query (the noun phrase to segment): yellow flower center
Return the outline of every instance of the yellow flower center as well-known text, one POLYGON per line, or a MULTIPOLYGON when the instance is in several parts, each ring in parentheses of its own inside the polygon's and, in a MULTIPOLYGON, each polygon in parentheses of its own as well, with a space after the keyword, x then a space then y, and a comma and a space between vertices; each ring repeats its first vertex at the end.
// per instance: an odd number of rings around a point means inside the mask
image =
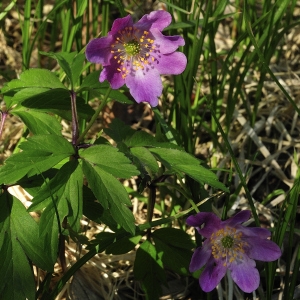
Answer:
POLYGON ((148 31, 142 31, 133 27, 125 27, 124 29, 119 31, 114 43, 111 46, 111 53, 113 54, 113 58, 117 61, 118 65, 117 70, 122 73, 123 80, 131 72, 135 72, 139 70, 145 70, 145 67, 150 66, 153 62, 157 60, 152 54, 156 49, 154 41, 148 31))
POLYGON ((211 235, 210 240, 212 247, 212 253, 213 257, 217 260, 224 260, 224 266, 229 266, 227 265, 233 262, 233 261, 243 259, 243 254, 245 253, 245 249, 248 245, 248 243, 242 240, 242 232, 237 232, 236 228, 226 227, 219 230, 211 235))
POLYGON ((141 49, 140 45, 136 40, 132 40, 132 41, 127 42, 129 43, 124 43, 124 48, 127 55, 132 56, 139 54, 141 49))

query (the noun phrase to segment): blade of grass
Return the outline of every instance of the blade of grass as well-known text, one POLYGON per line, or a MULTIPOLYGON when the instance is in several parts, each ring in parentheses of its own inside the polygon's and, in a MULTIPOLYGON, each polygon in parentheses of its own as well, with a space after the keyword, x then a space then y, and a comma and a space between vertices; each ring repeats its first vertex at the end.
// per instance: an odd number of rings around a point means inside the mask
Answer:
POLYGON ((296 104, 278 80, 269 67, 266 63, 265 59, 255 38, 253 34, 250 21, 248 15, 247 11, 247 7, 245 5, 244 10, 245 23, 246 25, 247 31, 253 45, 254 45, 255 49, 263 68, 266 70, 271 77, 276 83, 280 89, 297 112, 300 116, 300 111, 296 104))
POLYGON ((236 159, 233 151, 225 133, 222 128, 222 127, 217 118, 215 112, 211 106, 210 105, 212 115, 223 138, 225 144, 230 154, 233 163, 237 172, 242 185, 245 191, 255 222, 256 226, 260 227, 260 224, 254 203, 250 193, 245 179, 243 175, 239 165, 236 159))
MULTIPOLYGON (((294 233, 294 221, 296 217, 297 210, 297 206, 300 190, 300 167, 298 170, 293 187, 290 191, 287 196, 284 204, 281 209, 275 229, 275 233, 274 240, 279 246, 282 245, 287 232, 291 229, 294 233)), ((267 292, 267 298, 270 299, 272 295, 273 286, 276 270, 276 262, 272 262, 267 264, 266 270, 267 292)), ((287 274, 289 274, 287 270, 287 274)))
MULTIPOLYGON (((76 35, 78 32, 82 32, 81 28, 82 24, 81 20, 84 13, 87 7, 87 1, 89 0, 80 0, 78 4, 80 5, 76 8, 78 9, 76 16, 74 20, 74 24, 72 24, 72 27, 70 32, 69 35, 66 47, 66 51, 69 52, 72 50, 72 46, 74 42, 76 35)), ((77 43, 77 51, 80 51, 82 47, 82 45, 78 45, 77 43)), ((73 14, 70 15, 73 16, 73 14)))
POLYGON ((22 51, 23 67, 23 71, 29 68, 30 60, 30 54, 29 50, 31 31, 30 27, 31 17, 31 1, 25 1, 24 14, 24 20, 21 26, 22 34, 22 51))
MULTIPOLYGON (((12 0, 12 2, 5 7, 5 8, 0 14, 0 22, 7 14, 14 6, 15 5, 17 0, 12 0)), ((1 9, 3 4, 1 2, 0 7, 1 9)))

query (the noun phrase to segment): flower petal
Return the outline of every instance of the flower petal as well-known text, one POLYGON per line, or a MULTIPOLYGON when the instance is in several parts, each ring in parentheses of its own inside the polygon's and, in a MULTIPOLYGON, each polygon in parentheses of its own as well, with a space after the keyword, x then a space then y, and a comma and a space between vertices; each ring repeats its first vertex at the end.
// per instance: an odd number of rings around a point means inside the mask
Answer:
POLYGON ((110 49, 114 39, 113 38, 112 36, 107 36, 109 37, 104 37, 91 40, 88 44, 86 48, 86 57, 88 61, 101 64, 104 66, 109 64, 109 61, 112 56, 110 49))
POLYGON ((131 95, 132 95, 136 102, 140 103, 141 102, 147 102, 153 107, 158 106, 158 97, 161 95, 163 86, 162 87, 162 83, 159 72, 154 68, 150 68, 150 67, 146 70, 139 70, 129 73, 124 81, 130 90, 131 95))
POLYGON ((252 236, 262 238, 260 239, 265 239, 269 237, 270 237, 271 233, 268 229, 264 228, 254 227, 245 227, 241 225, 237 225, 239 226, 236 226, 236 229, 242 232, 245 236, 250 237, 252 236))
POLYGON ((213 290, 219 283, 224 276, 225 276, 227 268, 222 265, 224 264, 220 263, 216 265, 215 266, 215 262, 213 258, 211 258, 208 262, 206 266, 199 279, 199 282, 200 286, 204 292, 209 292, 213 290))
POLYGON ((196 249, 192 257, 189 268, 190 272, 194 272, 200 269, 206 264, 209 259, 211 255, 211 245, 208 240, 205 240, 202 246, 196 249))
POLYGON ((109 31, 108 35, 114 35, 118 34, 118 32, 126 27, 132 27, 133 25, 133 21, 131 15, 129 15, 123 18, 119 18, 114 21, 112 26, 111 31, 109 31))
POLYGON ((275 243, 269 240, 263 239, 256 237, 245 237, 247 238, 243 238, 243 241, 247 242, 249 246, 248 250, 247 248, 247 253, 249 257, 256 260, 265 261, 273 261, 278 259, 281 255, 282 254, 280 249, 278 245, 275 243))
POLYGON ((231 226, 233 227, 246 221, 250 218, 251 212, 248 210, 243 210, 241 211, 232 217, 227 220, 221 223, 225 224, 223 225, 231 226))
POLYGON ((173 74, 175 75, 180 74, 185 70, 187 62, 186 56, 183 53, 179 52, 175 52, 167 55, 163 55, 161 59, 157 61, 157 65, 156 63, 155 67, 161 75, 162 74, 173 74))
POLYGON ((124 85, 125 83, 125 81, 122 76, 121 72, 120 72, 117 70, 118 66, 111 59, 112 63, 108 66, 104 67, 100 75, 99 81, 102 82, 107 79, 110 83, 112 89, 117 89, 124 85))
POLYGON ((184 39, 180 36, 165 36, 157 29, 153 29, 152 31, 151 29, 152 36, 153 34, 155 48, 154 52, 159 52, 163 54, 166 54, 171 53, 177 50, 179 46, 183 46, 185 43, 184 39))
POLYGON ((171 23, 172 19, 171 14, 167 12, 162 10, 157 10, 159 11, 154 11, 149 14, 144 15, 135 25, 135 27, 140 29, 143 30, 148 30, 156 28, 161 31, 171 23))
POLYGON ((242 262, 238 261, 240 262, 232 263, 229 267, 229 268, 231 272, 231 276, 233 280, 240 288, 242 290, 245 292, 250 293, 257 289, 259 285, 260 279, 259 273, 257 269, 255 267, 255 262, 251 259, 249 259, 245 254, 242 262))
POLYGON ((189 225, 197 228, 198 232, 206 238, 208 238, 216 231, 222 228, 221 225, 221 221, 215 214, 207 212, 201 212, 197 214, 196 215, 190 216, 186 219, 186 223, 189 225), (203 224, 204 224, 203 228, 201 228, 203 224))

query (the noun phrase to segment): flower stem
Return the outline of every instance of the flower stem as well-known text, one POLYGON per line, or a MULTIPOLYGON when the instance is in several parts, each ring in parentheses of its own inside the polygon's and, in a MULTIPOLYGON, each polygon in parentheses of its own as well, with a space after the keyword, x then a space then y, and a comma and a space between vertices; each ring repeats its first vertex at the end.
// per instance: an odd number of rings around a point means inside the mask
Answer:
POLYGON ((233 300, 233 281, 229 270, 227 270, 228 287, 228 298, 226 299, 230 300, 233 300))
POLYGON ((77 110, 76 103, 76 92, 75 92, 72 90, 70 91, 71 95, 71 102, 72 120, 72 144, 75 145, 79 135, 79 127, 77 110))
POLYGON ((79 137, 76 142, 76 146, 77 145, 83 140, 85 136, 96 120, 99 114, 107 103, 109 98, 109 95, 111 91, 111 88, 109 87, 105 95, 103 100, 96 111, 95 112, 85 129, 79 137))
POLYGON ((154 209, 156 197, 156 189, 155 185, 151 184, 149 187, 149 195, 147 205, 147 222, 151 222, 152 221, 154 209))

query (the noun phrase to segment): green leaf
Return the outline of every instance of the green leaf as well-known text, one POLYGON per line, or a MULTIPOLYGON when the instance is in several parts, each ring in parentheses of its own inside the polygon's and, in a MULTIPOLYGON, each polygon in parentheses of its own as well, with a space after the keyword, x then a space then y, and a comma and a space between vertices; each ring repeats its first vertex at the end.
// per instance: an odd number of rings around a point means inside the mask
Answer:
POLYGON ((181 230, 173 228, 162 228, 153 232, 152 236, 155 243, 155 246, 164 265, 169 267, 174 271, 180 274, 186 275, 190 274, 188 269, 192 254, 191 250, 194 246, 194 244, 190 238, 188 234, 181 230))
POLYGON ((148 133, 144 131, 135 131, 135 133, 124 141, 128 147, 156 147, 174 149, 182 150, 182 148, 181 148, 175 144, 167 142, 158 142, 153 136, 148 133))
MULTIPOLYGON (((70 93, 68 90, 60 89, 47 90, 43 89, 35 89, 28 91, 28 89, 17 92, 13 98, 18 98, 16 100, 21 101, 21 105, 28 108, 36 109, 54 113, 68 120, 71 120, 71 106, 70 93)), ((82 97, 76 96, 76 104, 78 115, 83 118, 88 119, 93 115, 94 111, 85 101, 82 97)))
POLYGON ((130 251, 138 244, 142 237, 141 235, 136 235, 138 236, 124 236, 118 239, 113 243, 109 245, 106 249, 106 254, 111 254, 116 255, 128 253, 130 251))
POLYGON ((98 252, 102 252, 106 250, 105 249, 115 241, 115 233, 107 232, 102 232, 98 234, 97 234, 94 239, 90 242, 90 246, 89 244, 86 249, 89 250, 93 249, 96 246, 94 245, 99 245, 99 247, 98 252))
POLYGON ((66 216, 68 211, 68 207, 66 202, 60 201, 58 206, 54 198, 54 201, 49 205, 45 209, 40 217, 39 228, 40 229, 38 237, 44 241, 45 253, 43 254, 49 258, 54 265, 58 256, 59 237, 61 222, 63 221, 60 217, 58 220, 57 210, 61 216, 66 216))
POLYGON ((76 92, 89 91, 96 89, 99 89, 108 88, 108 84, 99 81, 100 73, 100 71, 96 71, 91 73, 83 80, 79 90, 76 92))
POLYGON ((6 93, 10 91, 22 89, 31 87, 32 88, 45 88, 54 89, 58 88, 63 89, 67 89, 59 80, 55 73, 45 69, 30 69, 25 71, 20 75, 20 79, 14 79, 9 82, 1 89, 1 93, 6 93))
POLYGON ((87 161, 91 164, 96 166, 118 178, 129 178, 133 176, 138 175, 139 173, 135 166, 131 164, 130 160, 121 152, 118 151, 118 149, 111 146, 105 145, 94 145, 80 152, 80 157, 87 161))
POLYGON ((89 219, 100 224, 101 224, 102 220, 101 218, 104 210, 102 205, 97 201, 96 202, 96 198, 91 190, 85 185, 83 187, 83 200, 84 198, 83 205, 83 214, 89 219))
POLYGON ((136 131, 129 126, 125 125, 122 121, 116 118, 112 120, 113 121, 109 124, 109 128, 105 128, 104 131, 107 135, 111 137, 112 139, 118 143, 123 141, 132 136, 136 131))
POLYGON ((83 184, 82 182, 83 178, 81 166, 79 164, 77 160, 71 160, 62 166, 54 177, 50 181, 45 183, 39 191, 37 195, 32 199, 33 204, 29 207, 28 211, 32 211, 45 209, 42 214, 40 221, 40 236, 46 240, 50 247, 47 254, 54 263, 57 257, 58 241, 58 237, 61 225, 66 216, 70 225, 73 230, 77 232, 80 227, 80 220, 82 217, 82 188, 83 184))
POLYGON ((84 173, 91 189, 98 200, 105 209, 109 208, 112 218, 126 230, 132 234, 134 234, 135 230, 134 218, 132 212, 125 205, 131 205, 128 195, 124 187, 115 177, 96 166, 94 166, 84 160, 83 160, 82 164, 84 173))
MULTIPOLYGON (((24 88, 20 90, 15 91, 11 91, 4 96, 10 96, 9 102, 8 104, 6 100, 6 104, 10 109, 13 105, 22 103, 25 99, 38 95, 51 90, 50 88, 36 87, 30 87, 28 88, 24 88)), ((53 89, 55 90, 59 90, 62 92, 60 93, 65 93, 69 92, 65 89, 63 88, 59 89, 53 89)))
MULTIPOLYGON (((28 211, 32 211, 41 210, 44 208, 52 201, 51 198, 54 197, 57 199, 62 199, 65 203, 66 201, 70 202, 74 200, 74 202, 82 201, 82 173, 81 168, 76 160, 71 160, 66 163, 62 166, 51 180, 43 185, 35 196, 32 200, 32 205, 28 209, 28 211)), ((75 204, 74 210, 77 211, 75 204)))
POLYGON ((188 28, 192 28, 195 27, 196 23, 192 21, 183 21, 181 22, 177 22, 170 25, 164 29, 164 31, 178 29, 188 28))
POLYGON ((13 205, 11 213, 11 223, 12 229, 16 232, 18 240, 22 246, 23 250, 32 262, 42 269, 50 272, 53 271, 53 263, 45 254, 45 250, 42 244, 40 239, 37 238, 39 230, 39 226, 38 225, 27 211, 23 204, 18 200, 14 198, 13 201, 13 205))
POLYGON ((158 299, 162 291, 160 287, 161 283, 166 283, 165 273, 164 271, 162 262, 158 256, 156 249, 147 239, 138 249, 136 253, 136 258, 134 264, 134 275, 136 280, 140 280, 142 282, 142 286, 146 294, 146 299, 153 300, 158 299))
POLYGON ((23 300, 27 299, 31 300, 35 300, 35 284, 32 267, 29 263, 28 257, 41 268, 51 271, 54 267, 45 255, 44 249, 41 246, 41 242, 38 238, 38 225, 26 211, 26 209, 18 199, 12 197, 9 193, 6 192, 0 196, 0 218, 2 221, 0 224, 0 253, 1 257, 0 264, 0 271, 4 280, 0 280, 0 289, 1 299, 23 300))
POLYGON ((75 154, 73 146, 64 138, 61 135, 38 135, 27 138, 29 139, 19 146, 24 151, 13 155, 5 161, 5 165, 0 167, 0 182, 4 184, 13 184, 26 175, 31 176, 41 173, 53 167, 67 157, 75 154))
POLYGON ((164 148, 149 148, 150 152, 153 153, 157 156, 158 160, 162 162, 169 170, 181 173, 181 172, 185 173, 192 178, 202 184, 206 183, 215 188, 221 189, 222 190, 228 192, 228 189, 220 182, 219 182, 217 177, 211 170, 207 169, 200 165, 200 161, 195 158, 189 154, 185 152, 174 149, 168 149, 168 151, 164 148))
POLYGON ((77 52, 61 52, 57 53, 49 52, 41 52, 43 51, 39 52, 43 55, 56 59, 61 68, 63 69, 66 74, 66 75, 70 81, 72 87, 74 87, 76 83, 78 80, 83 68, 83 63, 85 59, 85 55, 82 53, 77 54, 77 52))
POLYGON ((141 167, 147 171, 151 178, 153 178, 153 174, 155 174, 158 172, 159 168, 158 164, 156 160, 156 159, 147 148, 143 147, 135 147, 131 148, 131 153, 137 158, 140 163, 141 167))
POLYGON ((76 166, 76 168, 71 174, 65 188, 63 195, 60 200, 64 201, 67 200, 69 205, 68 220, 69 225, 74 231, 78 232, 80 228, 80 221, 82 217, 83 211, 83 176, 82 169, 76 160, 68 162, 76 166))
MULTIPOLYGON (((57 258, 58 253, 59 239, 60 234, 63 234, 62 222, 70 213, 70 198, 68 181, 75 182, 71 179, 78 165, 77 161, 70 161, 61 168, 56 175, 50 182, 45 184, 40 191, 37 196, 33 198, 33 203, 28 210, 32 211, 37 207, 36 203, 42 198, 44 201, 48 195, 50 197, 40 205, 43 207, 47 204, 46 208, 44 209, 40 219, 39 236, 44 241, 47 246, 45 253, 51 260, 54 264, 57 258), (63 182, 58 184, 59 179, 63 180, 63 182), (67 179, 62 179, 64 174, 67 179)), ((77 199, 80 198, 80 187, 78 190, 77 199)), ((77 185, 73 188, 77 189, 77 185)))
POLYGON ((25 107, 19 107, 18 111, 14 109, 10 112, 13 114, 19 116, 24 123, 32 133, 36 135, 39 134, 55 134, 59 135, 62 129, 62 127, 60 123, 55 116, 47 114, 47 113, 24 108, 25 107))
POLYGON ((179 229, 173 228, 161 228, 159 229, 154 231, 153 233, 153 237, 157 238, 163 241, 173 247, 175 247, 190 250, 194 248, 195 246, 194 242, 193 242, 188 234, 184 231, 179 229))

